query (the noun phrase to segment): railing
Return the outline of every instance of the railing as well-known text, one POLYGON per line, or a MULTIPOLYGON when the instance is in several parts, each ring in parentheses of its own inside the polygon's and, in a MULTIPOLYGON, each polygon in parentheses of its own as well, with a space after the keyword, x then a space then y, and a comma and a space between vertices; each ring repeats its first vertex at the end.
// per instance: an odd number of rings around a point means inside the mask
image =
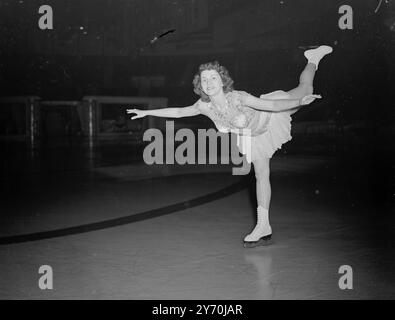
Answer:
MULTIPOLYGON (((0 104, 2 105, 6 104, 11 105, 11 108, 16 108, 18 103, 24 105, 25 109, 25 122, 24 120, 25 126, 25 133, 21 135, 30 139, 30 144, 34 146, 37 138, 38 138, 40 129, 40 116, 39 112, 40 108, 39 106, 40 102, 40 98, 36 96, 17 96, 15 97, 8 97, 0 98, 0 104)), ((16 136, 22 136, 17 134, 16 136)))
MULTIPOLYGON (((14 132, 9 133, 5 132, 0 133, 0 137, 28 139, 31 146, 35 146, 36 143, 42 136, 47 134, 45 123, 47 119, 47 114, 52 109, 67 108, 65 112, 69 114, 65 125, 69 125, 72 117, 72 113, 76 113, 80 126, 80 134, 90 139, 120 136, 124 135, 130 136, 131 133, 142 133, 147 127, 164 127, 164 121, 154 117, 148 117, 143 119, 143 121, 134 121, 130 120, 126 113, 126 109, 134 107, 142 109, 150 109, 167 107, 167 98, 155 97, 132 97, 110 96, 86 96, 80 101, 43 101, 40 97, 34 96, 20 96, 16 97, 10 97, 0 98, 0 107, 7 106, 11 109, 7 111, 12 115, 7 117, 16 117, 20 119, 12 119, 10 120, 25 124, 23 130, 18 129, 14 132), (117 121, 117 117, 122 120, 116 130, 108 130, 105 125, 107 122, 111 124, 117 121), (19 108, 20 110, 20 105, 24 106, 24 120, 21 114, 15 115, 14 109, 19 108)), ((65 129, 66 133, 71 131, 65 129)))

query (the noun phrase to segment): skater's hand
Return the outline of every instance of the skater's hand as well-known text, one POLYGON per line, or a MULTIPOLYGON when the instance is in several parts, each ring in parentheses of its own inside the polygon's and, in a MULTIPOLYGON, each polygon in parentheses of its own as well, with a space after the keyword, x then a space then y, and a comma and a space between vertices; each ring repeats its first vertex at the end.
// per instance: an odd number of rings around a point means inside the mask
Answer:
POLYGON ((146 110, 134 109, 127 109, 127 112, 128 114, 135 113, 136 115, 130 118, 133 120, 147 116, 147 114, 146 110))
POLYGON ((311 94, 306 96, 301 99, 300 100, 300 105, 307 105, 311 103, 316 99, 319 99, 323 97, 321 95, 311 94))

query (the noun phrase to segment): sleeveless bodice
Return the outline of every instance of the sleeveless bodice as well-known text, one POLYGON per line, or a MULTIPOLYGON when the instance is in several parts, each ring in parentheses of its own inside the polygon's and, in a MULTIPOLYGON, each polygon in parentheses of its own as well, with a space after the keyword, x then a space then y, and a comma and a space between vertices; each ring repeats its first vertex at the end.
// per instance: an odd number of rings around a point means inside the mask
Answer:
POLYGON ((199 100, 198 103, 198 107, 201 113, 209 117, 214 123, 220 132, 240 132, 240 129, 249 129, 252 136, 259 135, 266 131, 270 119, 271 113, 254 109, 242 104, 242 95, 249 95, 245 92, 235 90, 226 94, 227 106, 221 110, 211 102, 206 103, 199 100))

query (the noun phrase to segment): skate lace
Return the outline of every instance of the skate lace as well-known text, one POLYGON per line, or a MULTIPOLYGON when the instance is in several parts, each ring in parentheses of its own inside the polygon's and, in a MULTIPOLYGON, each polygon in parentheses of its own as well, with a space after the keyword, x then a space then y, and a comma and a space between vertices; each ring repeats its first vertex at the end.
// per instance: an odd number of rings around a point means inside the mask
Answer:
POLYGON ((259 229, 262 227, 263 227, 270 232, 271 228, 269 223, 266 224, 264 221, 264 219, 258 215, 257 222, 257 223, 255 227, 250 234, 250 235, 254 235, 262 230, 259 229))

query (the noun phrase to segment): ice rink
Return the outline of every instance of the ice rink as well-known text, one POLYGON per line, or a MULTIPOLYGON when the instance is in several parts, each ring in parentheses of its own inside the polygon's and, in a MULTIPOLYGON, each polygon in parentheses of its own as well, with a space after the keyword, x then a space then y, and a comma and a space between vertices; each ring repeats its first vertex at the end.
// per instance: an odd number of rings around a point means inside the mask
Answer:
POLYGON ((3 161, 0 236, 0 299, 374 299, 395 297, 394 276, 394 218, 382 208, 373 214, 371 207, 365 205, 359 191, 351 188, 350 175, 343 176, 335 159, 330 157, 312 157, 280 154, 271 161, 272 198, 270 214, 274 243, 270 246, 245 249, 241 240, 255 225, 255 205, 253 172, 246 176, 234 176, 227 165, 146 165, 133 156, 130 147, 97 148, 89 153, 85 148, 50 148, 40 152, 35 161, 30 155, 7 149, 13 156, 3 161), (38 285, 41 265, 50 265, 53 271, 53 290, 41 290, 38 285), (339 267, 349 265, 353 272, 353 289, 340 290, 339 285, 339 267))

